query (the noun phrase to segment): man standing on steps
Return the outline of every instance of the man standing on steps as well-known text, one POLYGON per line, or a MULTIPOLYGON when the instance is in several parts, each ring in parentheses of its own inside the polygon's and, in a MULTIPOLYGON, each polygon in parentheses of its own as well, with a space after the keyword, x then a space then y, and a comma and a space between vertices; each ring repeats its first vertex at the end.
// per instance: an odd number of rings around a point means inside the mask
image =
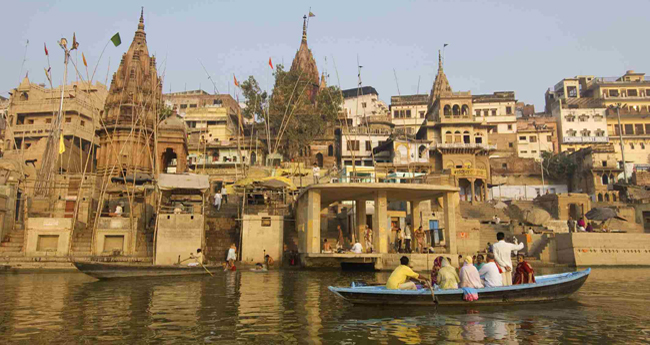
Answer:
POLYGON ((222 198, 221 192, 220 190, 215 194, 214 199, 214 205, 218 212, 220 210, 222 198))
POLYGON ((227 204, 228 202, 228 196, 226 187, 225 183, 222 183, 222 186, 221 191, 223 204, 227 204))
POLYGON ((318 184, 319 182, 320 169, 318 165, 315 163, 314 162, 312 171, 313 173, 313 182, 314 184, 318 184))
POLYGON ((503 232, 497 233, 497 238, 498 242, 492 245, 493 249, 494 256, 497 263, 501 268, 503 272, 501 274, 503 282, 503 286, 507 286, 512 285, 512 275, 513 265, 511 259, 511 253, 514 251, 518 251, 524 249, 524 242, 517 244, 506 243, 504 240, 505 236, 503 232))

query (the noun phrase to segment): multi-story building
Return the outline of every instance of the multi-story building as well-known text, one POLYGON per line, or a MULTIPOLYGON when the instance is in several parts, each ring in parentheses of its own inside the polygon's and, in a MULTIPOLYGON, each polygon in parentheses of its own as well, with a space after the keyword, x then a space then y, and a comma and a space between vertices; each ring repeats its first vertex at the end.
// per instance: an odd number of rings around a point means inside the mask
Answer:
POLYGON ((191 91, 176 92, 163 94, 163 99, 166 105, 170 107, 182 117, 184 117, 188 111, 192 111, 196 109, 208 106, 214 106, 228 108, 237 113, 240 109, 239 103, 227 94, 211 94, 203 90, 189 90, 191 91))
POLYGON ((517 133, 516 146, 518 158, 533 158, 540 161, 542 152, 550 152, 557 153, 557 136, 555 123, 552 118, 546 117, 529 117, 517 120, 517 133))
POLYGON ((390 123, 387 116, 375 116, 367 119, 369 126, 361 126, 341 129, 340 144, 341 152, 340 163, 342 167, 361 166, 372 167, 378 162, 383 161, 377 158, 373 153, 373 149, 384 144, 390 137, 392 130, 392 123, 390 123))
MULTIPOLYGON (((7 127, 4 144, 5 158, 19 158, 23 161, 32 161, 38 170, 41 165, 54 118, 58 115, 61 99, 61 86, 53 89, 47 88, 43 85, 31 83, 26 76, 19 86, 11 92, 7 114, 7 127)), ((73 83, 65 86, 63 94, 63 115, 61 121, 61 127, 66 149, 61 158, 57 160, 57 171, 60 167, 65 171, 72 173, 83 171, 83 164, 89 163, 92 170, 94 151, 100 143, 94 132, 100 128, 99 118, 103 112, 104 104, 107 94, 107 89, 103 84, 97 83, 90 85, 82 83, 73 83)))
POLYGON ((609 138, 607 130, 606 109, 598 100, 589 99, 569 98, 565 99, 559 98, 552 107, 552 114, 555 118, 557 122, 557 129, 560 147, 560 151, 574 152, 583 148, 589 147, 594 144, 609 143, 609 138))
POLYGON ((494 92, 493 94, 475 95, 472 96, 473 111, 477 121, 485 122, 493 126, 489 132, 488 144, 497 146, 494 154, 500 156, 508 156, 513 155, 517 152, 515 147, 517 128, 517 121, 515 111, 517 102, 513 91, 507 91, 503 92, 494 92))
POLYGON ((496 148, 488 143, 489 129, 496 127, 486 122, 484 117, 477 117, 474 111, 471 92, 453 92, 444 73, 441 59, 439 56, 439 68, 432 89, 425 121, 417 133, 417 138, 431 142, 431 151, 430 155, 435 171, 449 170, 461 190, 461 198, 473 201, 487 199, 487 184, 490 175, 489 152, 496 148))
POLYGON ((373 116, 387 116, 389 111, 385 103, 379 99, 378 93, 374 87, 370 86, 364 86, 364 87, 342 90, 342 94, 344 99, 343 106, 343 111, 347 120, 347 126, 354 127, 366 125, 366 118, 373 116))
POLYGON ((571 192, 579 192, 589 194, 593 201, 608 202, 614 202, 619 201, 618 192, 614 190, 613 185, 623 176, 623 170, 619 163, 619 155, 616 153, 612 144, 604 144, 585 148, 575 152, 569 156, 573 161, 576 167, 574 172, 569 180, 569 187, 571 192))
POLYGON ((428 105, 429 94, 416 94, 414 95, 392 96, 391 98, 390 113, 392 117, 392 122, 395 127, 395 131, 397 135, 404 133, 412 135, 415 135, 424 121, 428 105))

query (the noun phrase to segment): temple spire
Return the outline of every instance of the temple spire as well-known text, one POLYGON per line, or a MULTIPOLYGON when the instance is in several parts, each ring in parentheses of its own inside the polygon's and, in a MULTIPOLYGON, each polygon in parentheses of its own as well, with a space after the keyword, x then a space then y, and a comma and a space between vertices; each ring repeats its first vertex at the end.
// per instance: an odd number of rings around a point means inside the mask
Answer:
POLYGON ((452 90, 450 86, 447 78, 443 70, 443 64, 442 57, 440 49, 438 52, 439 58, 439 64, 438 71, 433 84, 429 99, 429 104, 431 105, 440 97, 442 93, 451 92, 452 90))
POLYGON ((439 70, 442 70, 443 68, 442 58, 441 56, 441 52, 439 49, 438 53, 439 57, 439 70))
POLYGON ((307 17, 305 14, 303 17, 303 28, 302 41, 305 42, 307 41, 307 17))
POLYGON ((144 7, 142 7, 141 10, 141 15, 140 17, 138 26, 138 30, 144 30, 144 7))

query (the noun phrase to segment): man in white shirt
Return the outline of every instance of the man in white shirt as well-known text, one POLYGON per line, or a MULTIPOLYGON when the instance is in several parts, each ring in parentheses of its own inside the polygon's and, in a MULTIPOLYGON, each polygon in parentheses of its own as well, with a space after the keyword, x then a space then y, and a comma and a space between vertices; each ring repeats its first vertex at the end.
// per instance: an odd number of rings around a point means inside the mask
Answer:
POLYGON ((215 194, 214 199, 214 203, 215 209, 216 207, 219 212, 221 206, 222 196, 220 191, 219 191, 215 194))
POLYGON ((357 254, 361 254, 363 253, 363 249, 361 243, 357 242, 356 242, 351 249, 351 252, 357 254))
POLYGON ((502 271, 501 275, 503 280, 503 285, 506 286, 512 285, 512 275, 513 265, 511 259, 511 253, 514 251, 518 251, 524 249, 524 242, 520 243, 517 245, 505 242, 504 240, 505 236, 503 232, 497 233, 497 238, 498 242, 493 245, 493 251, 495 258, 496 263, 501 267, 502 271))
POLYGON ((314 184, 318 184, 319 182, 319 174, 320 170, 319 166, 315 163, 314 162, 312 171, 313 173, 313 182, 314 184))
POLYGON ((121 202, 116 206, 115 213, 115 217, 121 217, 123 212, 123 203, 121 202))
POLYGON ((226 204, 228 203, 228 196, 226 188, 225 183, 223 183, 222 186, 221 190, 222 198, 223 203, 226 204))
POLYGON ((479 270, 479 274, 482 282, 485 287, 494 287, 503 286, 503 280, 495 263, 495 255, 492 253, 487 253, 487 263, 479 270))
POLYGON ((407 223, 404 233, 405 245, 405 249, 404 249, 406 253, 410 253, 412 252, 411 247, 412 233, 411 235, 410 223, 407 223))

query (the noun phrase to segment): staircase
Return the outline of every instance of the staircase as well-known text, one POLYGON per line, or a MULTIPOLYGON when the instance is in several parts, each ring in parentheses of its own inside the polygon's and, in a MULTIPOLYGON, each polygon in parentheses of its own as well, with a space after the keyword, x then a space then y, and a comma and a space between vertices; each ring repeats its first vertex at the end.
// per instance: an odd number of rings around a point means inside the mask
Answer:
POLYGON ((72 240, 72 247, 70 255, 73 256, 90 256, 92 252, 92 241, 93 223, 88 225, 80 228, 73 231, 72 240))
MULTIPOLYGON (((1 239, 0 248, 0 256, 22 256, 24 253, 24 247, 23 249, 25 233, 24 229, 20 228, 11 231, 5 236, 1 239)), ((18 223, 16 226, 18 227, 18 223)))

